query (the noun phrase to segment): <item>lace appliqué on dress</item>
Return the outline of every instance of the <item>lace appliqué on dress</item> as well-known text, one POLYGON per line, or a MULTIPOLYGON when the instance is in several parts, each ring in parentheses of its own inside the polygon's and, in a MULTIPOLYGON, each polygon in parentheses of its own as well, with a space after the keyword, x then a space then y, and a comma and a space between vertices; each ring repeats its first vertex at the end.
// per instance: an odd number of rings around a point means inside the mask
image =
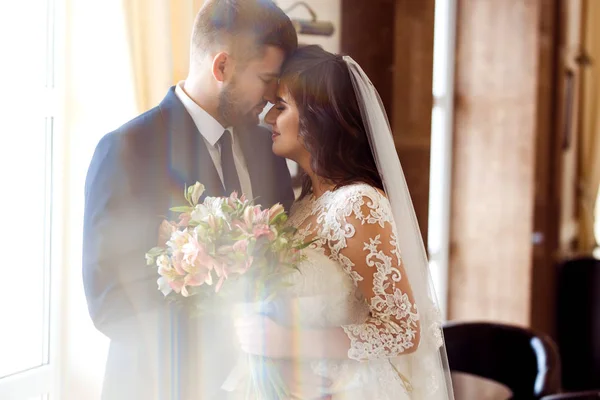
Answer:
POLYGON ((321 250, 333 260, 339 263, 357 286, 364 281, 367 274, 372 274, 372 296, 366 300, 369 307, 370 317, 362 323, 342 326, 351 341, 351 347, 348 353, 349 358, 356 360, 363 360, 396 356, 415 346, 417 336, 419 316, 416 306, 411 300, 399 287, 402 279, 400 251, 397 242, 390 204, 385 196, 371 186, 364 184, 355 184, 327 192, 317 199, 313 197, 307 197, 296 204, 290 217, 289 223, 298 229, 298 237, 304 240, 315 240, 310 247, 321 250), (357 254, 356 249, 348 249, 349 243, 354 238, 361 238, 361 243, 353 242, 352 246, 361 246, 362 256, 351 259, 347 254, 357 254), (372 237, 364 237, 363 230, 376 224, 378 234, 372 237))

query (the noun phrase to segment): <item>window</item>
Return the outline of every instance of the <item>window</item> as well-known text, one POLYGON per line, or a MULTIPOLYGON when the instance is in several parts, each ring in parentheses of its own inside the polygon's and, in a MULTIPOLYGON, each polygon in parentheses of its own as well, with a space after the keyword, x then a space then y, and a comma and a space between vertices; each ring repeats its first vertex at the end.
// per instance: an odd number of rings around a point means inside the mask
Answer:
POLYGON ((9 2, 0 4, 0 48, 7 60, 0 67, 0 87, 3 91, 0 106, 2 110, 0 144, 0 181, 2 185, 3 231, 1 244, 3 260, 0 264, 0 275, 3 283, 0 293, 0 318, 2 325, 0 332, 0 398, 34 399, 47 399, 52 389, 54 377, 54 348, 58 306, 53 276, 55 254, 59 241, 53 233, 55 217, 55 179, 58 164, 54 156, 56 109, 54 62, 55 58, 55 0, 31 0, 26 2, 9 2))
POLYGON ((447 303, 450 207, 451 188, 450 190, 452 144, 453 104, 454 45, 456 4, 455 0, 437 0, 435 4, 433 93, 434 105, 432 112, 431 141, 430 192, 428 235, 428 247, 431 275, 442 314, 446 317, 447 303))

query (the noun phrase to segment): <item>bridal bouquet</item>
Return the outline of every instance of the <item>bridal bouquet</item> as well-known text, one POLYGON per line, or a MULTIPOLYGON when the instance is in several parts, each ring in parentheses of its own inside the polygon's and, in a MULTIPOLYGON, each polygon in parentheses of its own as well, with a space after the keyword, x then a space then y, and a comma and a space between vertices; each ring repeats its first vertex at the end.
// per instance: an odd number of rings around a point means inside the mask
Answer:
MULTIPOLYGON (((158 268, 158 288, 169 301, 190 303, 197 314, 222 312, 227 315, 228 306, 260 304, 265 305, 274 298, 279 288, 283 285, 285 274, 294 271, 302 258, 300 250, 308 245, 293 240, 294 228, 286 227, 287 216, 283 207, 278 204, 265 210, 245 198, 234 193, 228 197, 206 197, 201 204, 199 200, 204 191, 204 186, 198 182, 185 190, 184 195, 189 205, 171 208, 172 212, 179 213, 178 222, 163 220, 159 232, 159 245, 146 252, 147 265, 158 268)), ((245 358, 252 380, 252 395, 247 395, 248 399, 262 398, 275 399, 287 399, 287 390, 275 360, 246 354, 245 358)))
POLYGON ((173 212, 179 213, 179 222, 163 221, 160 227, 159 242, 164 244, 153 248, 145 254, 148 266, 156 266, 158 271, 158 288, 166 297, 176 301, 194 297, 193 304, 202 311, 210 311, 216 304, 211 300, 244 301, 265 301, 274 296, 282 275, 294 268, 301 259, 299 250, 307 246, 292 240, 294 228, 286 227, 287 215, 280 203, 266 210, 246 199, 244 195, 240 197, 234 192, 230 197, 206 197, 201 204, 199 200, 204 191, 204 185, 198 183, 186 189, 184 195, 189 205, 171 208, 173 212))

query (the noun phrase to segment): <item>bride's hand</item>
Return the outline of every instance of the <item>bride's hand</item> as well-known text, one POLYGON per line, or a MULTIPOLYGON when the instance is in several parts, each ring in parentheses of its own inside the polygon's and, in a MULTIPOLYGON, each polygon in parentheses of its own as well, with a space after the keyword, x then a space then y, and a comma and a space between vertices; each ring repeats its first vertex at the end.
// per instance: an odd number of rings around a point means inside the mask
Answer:
POLYGON ((280 325, 268 317, 256 314, 255 315, 240 317, 235 320, 235 328, 241 348, 245 353, 273 358, 286 358, 291 356, 292 346, 292 333, 290 329, 280 325))

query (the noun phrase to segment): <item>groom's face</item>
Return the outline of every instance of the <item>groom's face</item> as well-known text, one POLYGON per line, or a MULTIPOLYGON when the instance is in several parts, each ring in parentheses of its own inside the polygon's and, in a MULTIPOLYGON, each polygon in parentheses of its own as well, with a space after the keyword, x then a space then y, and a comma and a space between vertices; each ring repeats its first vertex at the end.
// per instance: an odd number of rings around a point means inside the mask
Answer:
POLYGON ((255 125, 259 122, 258 118, 268 101, 274 101, 277 85, 277 81, 284 58, 284 52, 279 48, 272 46, 266 46, 261 54, 243 65, 236 66, 235 71, 222 90, 219 100, 219 107, 222 118, 232 126, 238 126, 242 124, 250 124, 255 125))

